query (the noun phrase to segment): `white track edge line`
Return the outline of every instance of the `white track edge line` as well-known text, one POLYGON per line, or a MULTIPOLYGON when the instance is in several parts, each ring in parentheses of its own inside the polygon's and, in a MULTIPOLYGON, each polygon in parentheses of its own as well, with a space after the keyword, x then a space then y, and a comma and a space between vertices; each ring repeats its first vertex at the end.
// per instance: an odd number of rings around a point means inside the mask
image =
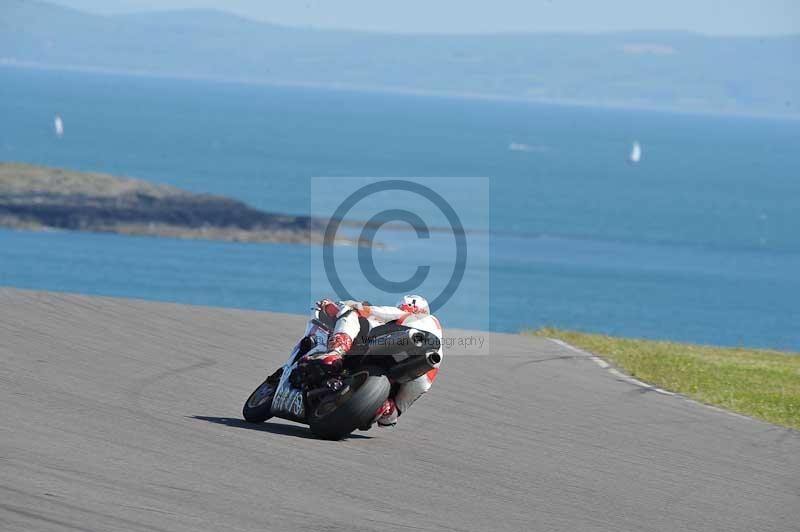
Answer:
POLYGON ((739 418, 764 423, 769 423, 746 415, 731 411, 712 405, 695 400, 678 393, 668 391, 647 383, 641 381, 623 373, 610 365, 609 363, 597 356, 587 351, 581 349, 559 339, 546 337, 546 339, 560 346, 590 359, 600 367, 621 380, 629 383, 664 395, 682 398, 684 400, 718 412, 739 418))
POLYGON ((607 362, 594 354, 571 345, 559 339, 553 338, 547 338, 551 341, 562 347, 589 358, 599 366, 620 379, 640 387, 662 394, 670 396, 675 396, 679 394, 671 392, 641 381, 623 373, 613 367, 607 362))

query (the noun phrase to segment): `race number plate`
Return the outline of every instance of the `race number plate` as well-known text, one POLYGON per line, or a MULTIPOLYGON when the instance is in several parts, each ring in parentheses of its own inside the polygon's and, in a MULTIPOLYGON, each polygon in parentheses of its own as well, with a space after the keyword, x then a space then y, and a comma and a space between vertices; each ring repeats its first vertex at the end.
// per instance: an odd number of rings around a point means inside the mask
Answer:
POLYGON ((302 391, 292 386, 289 380, 289 376, 296 365, 290 365, 282 374, 271 408, 271 412, 278 417, 287 416, 293 418, 305 419, 305 409, 302 391))

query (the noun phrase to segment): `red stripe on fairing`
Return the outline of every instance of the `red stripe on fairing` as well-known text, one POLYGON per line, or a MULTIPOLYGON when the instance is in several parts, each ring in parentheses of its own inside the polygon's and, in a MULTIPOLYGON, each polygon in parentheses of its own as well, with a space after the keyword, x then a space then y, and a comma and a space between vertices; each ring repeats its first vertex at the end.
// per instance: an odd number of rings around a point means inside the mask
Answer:
POLYGON ((438 373, 439 369, 440 368, 434 368, 430 370, 425 374, 425 375, 430 383, 432 383, 435 379, 438 373))

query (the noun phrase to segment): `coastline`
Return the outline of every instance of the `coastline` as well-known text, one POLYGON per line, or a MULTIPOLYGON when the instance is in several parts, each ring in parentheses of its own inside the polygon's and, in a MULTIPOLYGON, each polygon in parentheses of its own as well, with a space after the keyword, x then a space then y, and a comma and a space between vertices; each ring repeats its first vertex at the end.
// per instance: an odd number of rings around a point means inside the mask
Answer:
MULTIPOLYGON (((0 162, 0 227, 23 230, 64 230, 240 242, 323 244, 325 221, 308 216, 297 216, 261 211, 232 198, 188 192, 177 188, 103 173, 82 172, 21 163, 0 162)), ((336 244, 365 244, 359 240, 337 237, 336 244)))

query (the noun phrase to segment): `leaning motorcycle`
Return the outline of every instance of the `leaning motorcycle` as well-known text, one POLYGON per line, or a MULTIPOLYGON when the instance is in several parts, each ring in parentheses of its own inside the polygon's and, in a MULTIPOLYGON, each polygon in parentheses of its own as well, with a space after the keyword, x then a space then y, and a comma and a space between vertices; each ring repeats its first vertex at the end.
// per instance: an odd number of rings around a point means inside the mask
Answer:
POLYGON ((367 430, 375 422, 376 412, 393 391, 394 387, 419 377, 438 365, 441 360, 439 338, 431 332, 418 328, 391 323, 376 327, 357 340, 341 365, 332 370, 323 364, 299 362, 303 356, 325 351, 334 323, 324 312, 317 310, 314 317, 308 323, 303 337, 294 348, 285 365, 267 378, 249 397, 243 406, 243 418, 250 422, 262 422, 272 417, 276 417, 307 424, 315 435, 327 439, 340 440, 358 429, 367 430))

